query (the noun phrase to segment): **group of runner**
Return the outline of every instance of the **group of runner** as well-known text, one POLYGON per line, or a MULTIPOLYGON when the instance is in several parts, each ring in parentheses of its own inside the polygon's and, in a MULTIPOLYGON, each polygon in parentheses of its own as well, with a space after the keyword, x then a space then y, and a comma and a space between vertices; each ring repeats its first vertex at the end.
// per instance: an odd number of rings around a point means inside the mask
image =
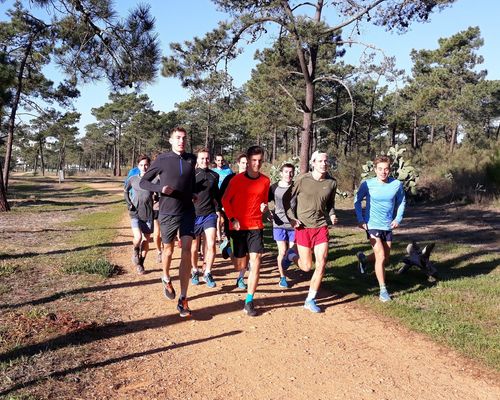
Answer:
MULTIPOLYGON (((317 314, 322 311, 315 301, 326 267, 329 237, 328 226, 339 223, 335 211, 336 180, 328 173, 328 154, 316 150, 310 158, 311 171, 300 175, 294 182, 295 168, 292 164, 285 164, 280 168, 280 180, 271 186, 269 178, 260 172, 264 157, 264 149, 255 145, 237 157, 238 173, 234 173, 225 163, 222 155, 215 156, 216 168, 210 169, 210 156, 207 148, 198 149, 195 155, 186 152, 187 132, 183 127, 175 127, 168 138, 173 150, 157 156, 153 162, 146 156, 139 156, 136 173, 130 173, 125 185, 125 197, 130 213, 133 236, 133 261, 138 273, 144 273, 144 260, 148 251, 150 235, 159 231, 162 245, 156 244, 163 271, 161 279, 164 295, 171 300, 176 299, 176 292, 172 284, 170 269, 175 242, 180 240, 181 254, 179 269, 180 292, 177 308, 181 317, 191 316, 187 295, 189 281, 196 286, 202 279, 210 289, 216 287, 212 272, 218 240, 223 258, 231 258, 238 275, 236 287, 248 290, 243 309, 250 316, 258 315, 253 299, 259 283, 261 261, 264 251, 263 218, 267 217, 273 223, 273 236, 278 248, 277 264, 280 277, 277 285, 283 288, 289 288, 285 272, 294 263, 303 271, 310 271, 315 265, 304 307, 317 314), (203 268, 198 267, 200 250, 203 255, 203 268), (248 285, 243 281, 248 270, 248 285), (271 212, 268 203, 275 203, 271 212)), ((361 252, 357 254, 359 269, 363 274, 369 262, 375 264, 375 272, 380 288, 379 299, 384 302, 392 300, 385 285, 385 266, 389 258, 392 241, 392 232, 401 222, 405 205, 405 197, 401 183, 390 176, 391 159, 382 155, 374 160, 376 177, 363 182, 357 192, 354 205, 359 226, 366 232, 374 253, 367 256, 361 252), (366 200, 366 209, 362 209, 362 200, 366 200)))

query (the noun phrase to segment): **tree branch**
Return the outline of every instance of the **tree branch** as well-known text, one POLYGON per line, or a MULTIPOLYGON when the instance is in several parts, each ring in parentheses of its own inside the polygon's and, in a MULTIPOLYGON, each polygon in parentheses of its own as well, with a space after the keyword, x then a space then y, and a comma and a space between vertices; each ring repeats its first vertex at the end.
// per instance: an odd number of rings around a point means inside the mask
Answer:
POLYGON ((303 108, 298 106, 301 102, 294 97, 286 88, 285 86, 280 83, 279 85, 284 92, 294 101, 296 110, 303 113, 304 112, 303 108))

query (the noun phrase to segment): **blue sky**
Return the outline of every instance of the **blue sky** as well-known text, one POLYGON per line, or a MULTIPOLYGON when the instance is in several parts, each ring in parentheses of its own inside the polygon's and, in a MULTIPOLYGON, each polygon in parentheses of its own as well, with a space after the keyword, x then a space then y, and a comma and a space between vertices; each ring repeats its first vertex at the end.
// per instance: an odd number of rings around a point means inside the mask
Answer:
MULTIPOLYGON (((397 68, 405 69, 409 74, 411 69, 410 50, 415 49, 432 49, 438 47, 438 38, 450 36, 471 26, 479 26, 485 44, 478 52, 486 59, 480 68, 488 70, 488 79, 500 79, 500 51, 496 48, 500 34, 500 30, 497 19, 500 14, 500 2, 484 0, 458 0, 456 3, 440 12, 431 15, 430 22, 424 24, 414 23, 408 32, 401 34, 393 32, 385 32, 382 28, 365 25, 361 30, 361 40, 384 49, 386 55, 396 57, 397 68)), ((217 11, 209 0, 153 0, 148 2, 155 17, 163 55, 169 55, 169 42, 190 40, 195 36, 200 36, 217 26, 219 20, 227 18, 223 13, 217 11)), ((153 101, 155 109, 167 112, 175 108, 175 104, 189 98, 189 91, 183 89, 177 79, 158 76, 155 83, 146 87, 144 91, 153 101)), ((96 121, 90 113, 91 107, 99 107, 108 101, 108 84, 102 83, 85 85, 80 88, 81 96, 75 103, 78 112, 82 114, 80 128, 82 133, 85 125, 96 121)), ((271 44, 272 37, 262 39, 257 45, 245 46, 245 52, 230 65, 230 71, 234 78, 237 86, 242 85, 250 76, 251 70, 254 65, 253 54, 258 47, 265 47, 271 44)), ((116 2, 119 12, 123 15, 139 1, 133 0, 121 0, 116 2)), ((358 60, 357 51, 348 50, 345 58, 348 63, 356 64, 358 60)), ((13 3, 10 1, 0 2, 0 19, 4 19, 4 10, 13 3)), ((326 13, 326 21, 331 25, 335 25, 335 15, 326 13)), ((52 79, 59 81, 56 73, 52 79)))

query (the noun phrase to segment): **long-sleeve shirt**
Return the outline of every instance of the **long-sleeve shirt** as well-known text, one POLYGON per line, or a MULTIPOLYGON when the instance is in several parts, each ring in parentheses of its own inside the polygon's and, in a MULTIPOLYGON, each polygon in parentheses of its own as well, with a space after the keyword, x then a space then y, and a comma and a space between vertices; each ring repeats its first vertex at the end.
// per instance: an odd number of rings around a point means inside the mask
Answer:
POLYGON ((140 187, 146 190, 160 193, 159 210, 159 215, 181 215, 186 212, 194 210, 194 206, 192 201, 195 184, 195 173, 196 157, 190 153, 186 153, 178 154, 172 151, 159 155, 149 168, 140 181, 140 187), (161 193, 162 188, 167 185, 175 191, 169 195, 161 193), (160 178, 159 183, 151 183, 159 175, 160 178))
POLYGON ((395 178, 389 177, 387 182, 383 182, 376 178, 372 178, 365 181, 361 184, 356 195, 354 205, 358 223, 367 223, 368 229, 391 230, 391 221, 396 220, 398 224, 402 222, 405 206, 405 196, 403 186, 401 182, 395 178), (366 207, 363 215, 362 204, 362 200, 366 197, 366 207), (396 216, 393 215, 396 209, 396 216))
POLYGON ((308 172, 298 177, 293 185, 290 204, 287 208, 287 216, 291 219, 298 220, 307 228, 316 228, 328 225, 327 216, 330 218, 335 214, 335 199, 337 184, 335 179, 327 174, 323 179, 319 180, 314 179, 312 173, 308 172))
MULTIPOLYGON (((261 174, 256 178, 252 178, 246 173, 240 173, 232 178, 222 198, 222 203, 226 214, 230 221, 233 217, 238 220, 241 230, 263 229, 261 206, 262 203, 267 204, 270 181, 267 176, 261 174)), ((233 229, 232 222, 229 227, 233 229)))
POLYGON ((207 168, 207 169, 196 168, 196 182, 194 192, 198 197, 195 203, 195 208, 196 216, 205 216, 214 213, 220 209, 220 198, 218 182, 219 182, 219 175, 213 171, 207 168))
POLYGON ((233 172, 231 168, 229 166, 225 165, 221 168, 216 167, 211 170, 219 175, 219 181, 218 185, 219 189, 220 189, 223 182, 225 178, 229 175, 233 174, 233 172))
POLYGON ((141 177, 138 175, 133 175, 126 181, 126 185, 124 189, 124 197, 129 209, 130 216, 145 221, 153 221, 153 201, 152 194, 150 191, 140 188, 139 184, 141 177))

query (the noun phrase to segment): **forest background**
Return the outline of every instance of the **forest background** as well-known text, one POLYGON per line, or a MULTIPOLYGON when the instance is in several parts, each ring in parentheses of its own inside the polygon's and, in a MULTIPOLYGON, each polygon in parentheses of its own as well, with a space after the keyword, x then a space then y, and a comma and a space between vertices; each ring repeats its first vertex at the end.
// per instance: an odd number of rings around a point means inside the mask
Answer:
MULTIPOLYGON (((250 145, 259 144, 266 148, 269 174, 285 160, 295 160, 305 172, 310 154, 317 148, 329 152, 341 190, 351 194, 359 184, 366 161, 396 145, 407 150, 397 168, 414 165, 415 199, 480 201, 496 198, 500 185, 500 155, 499 148, 500 85, 484 68, 482 26, 468 26, 446 37, 436 37, 434 45, 427 49, 406 49, 410 64, 401 69, 401 62, 393 54, 392 40, 374 45, 371 41, 373 29, 384 29, 400 39, 414 26, 431 25, 436 12, 444 15, 463 2, 445 1, 319 1, 312 3, 285 1, 227 1, 197 2, 198 8, 191 13, 174 2, 146 5, 123 4, 116 8, 110 1, 41 1, 0 3, 6 10, 1 23, 1 161, 0 208, 7 211, 9 172, 16 169, 44 175, 48 171, 124 174, 141 153, 154 154, 168 149, 168 130, 177 125, 184 125, 190 133, 189 151, 201 146, 208 147, 213 154, 222 152, 230 162, 250 145), (152 99, 162 81, 181 83, 184 98, 168 109, 158 109, 152 99), (185 25, 195 33, 186 38, 162 37, 159 32, 171 19, 176 27, 185 25), (219 25, 206 28, 206 24, 220 19, 219 25)), ((175 99, 179 91, 162 88, 160 97, 175 99)))

